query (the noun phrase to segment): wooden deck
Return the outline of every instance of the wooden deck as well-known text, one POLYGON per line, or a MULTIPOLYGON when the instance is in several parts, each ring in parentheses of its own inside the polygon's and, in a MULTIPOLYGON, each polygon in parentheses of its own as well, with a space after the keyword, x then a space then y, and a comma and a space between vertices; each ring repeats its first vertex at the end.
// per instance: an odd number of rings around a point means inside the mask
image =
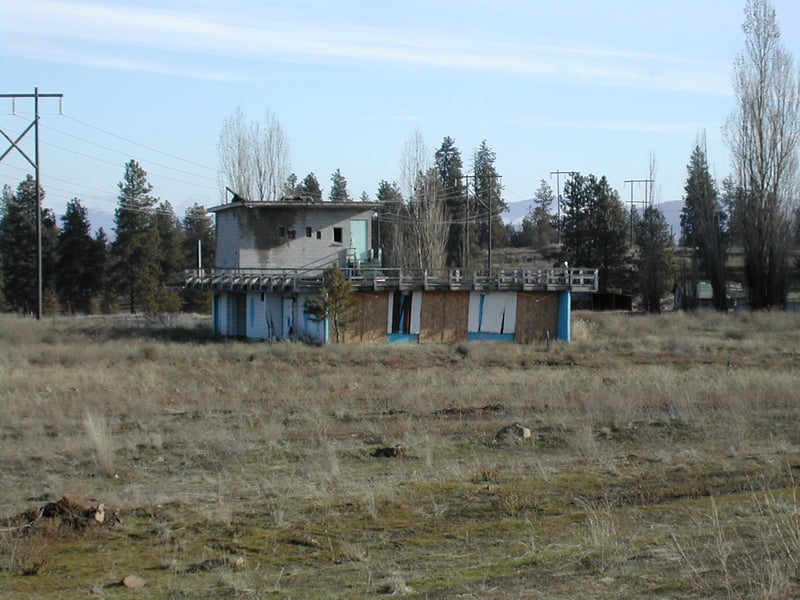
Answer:
MULTIPOLYGON (((399 269, 348 269, 341 269, 357 291, 438 290, 487 291, 566 291, 595 293, 598 289, 597 269, 500 269, 490 272, 477 270, 468 271, 457 269, 436 271, 399 269)), ((185 271, 185 288, 224 291, 245 291, 313 293, 321 288, 323 281, 322 272, 318 269, 309 270, 297 269, 224 269, 200 270, 185 271)))

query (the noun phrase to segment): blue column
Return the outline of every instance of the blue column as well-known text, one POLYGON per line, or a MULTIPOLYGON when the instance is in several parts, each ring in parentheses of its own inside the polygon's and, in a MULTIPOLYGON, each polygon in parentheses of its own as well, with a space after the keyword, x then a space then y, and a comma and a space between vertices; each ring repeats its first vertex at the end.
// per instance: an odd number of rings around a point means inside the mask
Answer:
POLYGON ((561 294, 559 301, 558 317, 557 332, 557 340, 570 342, 571 338, 571 291, 566 291, 561 294))

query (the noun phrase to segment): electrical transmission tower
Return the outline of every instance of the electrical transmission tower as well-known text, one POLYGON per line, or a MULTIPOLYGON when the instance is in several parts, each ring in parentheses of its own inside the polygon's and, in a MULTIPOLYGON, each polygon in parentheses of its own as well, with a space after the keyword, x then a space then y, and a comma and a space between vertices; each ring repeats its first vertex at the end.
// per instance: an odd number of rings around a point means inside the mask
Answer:
MULTIPOLYGON (((12 98, 12 111, 15 115, 16 99, 34 98, 34 119, 20 135, 14 140, 0 128, 0 134, 11 144, 0 157, 0 163, 12 150, 17 150, 35 170, 36 202, 37 258, 37 319, 42 320, 42 230, 41 205, 40 177, 39 134, 39 98, 63 98, 63 94, 57 93, 41 94, 36 86, 33 94, 0 94, 0 98, 12 98), (34 132, 34 156, 33 161, 18 144, 32 128, 34 132)), ((59 100, 59 112, 63 112, 62 100, 59 100)))
POLYGON ((634 242, 634 204, 648 205, 650 202, 648 195, 648 185, 653 183, 653 179, 634 179, 630 180, 625 180, 625 184, 630 184, 631 190, 631 197, 630 201, 631 211, 630 217, 631 225, 631 244, 635 243, 634 242), (638 201, 634 201, 634 184, 645 183, 645 195, 644 200, 638 201))

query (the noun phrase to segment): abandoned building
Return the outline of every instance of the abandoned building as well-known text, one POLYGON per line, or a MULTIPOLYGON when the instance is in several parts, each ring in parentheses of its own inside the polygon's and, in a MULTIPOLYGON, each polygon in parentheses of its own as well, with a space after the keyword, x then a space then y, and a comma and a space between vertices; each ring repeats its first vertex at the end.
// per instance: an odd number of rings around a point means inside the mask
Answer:
POLYGON ((380 251, 372 249, 372 226, 378 204, 358 202, 334 203, 301 198, 270 202, 245 202, 235 195, 233 201, 209 209, 215 214, 217 238, 216 264, 213 269, 197 269, 186 272, 186 287, 213 291, 213 330, 219 335, 271 340, 298 338, 326 344, 330 338, 328 323, 312 319, 306 307, 309 299, 320 292, 323 272, 336 263, 353 285, 357 302, 356 317, 346 328, 345 343, 425 342, 454 342, 470 340, 501 340, 525 342, 548 338, 570 340, 571 292, 597 292, 597 270, 566 268, 555 269, 429 270, 390 269, 382 267, 380 251))

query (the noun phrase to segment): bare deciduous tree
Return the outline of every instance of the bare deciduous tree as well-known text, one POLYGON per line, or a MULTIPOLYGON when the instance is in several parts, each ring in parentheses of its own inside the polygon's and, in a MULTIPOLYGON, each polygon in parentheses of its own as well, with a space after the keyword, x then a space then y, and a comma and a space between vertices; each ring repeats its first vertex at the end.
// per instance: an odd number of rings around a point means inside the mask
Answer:
POLYGON ((218 141, 219 169, 220 182, 223 188, 227 186, 240 196, 248 200, 259 201, 272 201, 279 200, 290 169, 289 148, 288 140, 275 116, 270 111, 266 112, 263 124, 258 122, 248 123, 240 107, 224 121, 218 141))
POLYGON ((446 267, 447 263, 446 249, 451 217, 447 209, 446 194, 421 133, 417 130, 406 144, 401 160, 401 180, 408 202, 405 213, 407 220, 402 237, 404 248, 402 252, 402 266, 410 268, 429 269, 441 269, 446 267))
POLYGON ((787 291, 788 251, 791 240, 792 205, 797 187, 798 160, 797 145, 800 138, 800 92, 792 56, 782 45, 775 11, 767 0, 748 0, 745 9, 745 48, 735 62, 734 81, 737 105, 726 126, 726 140, 731 150, 734 173, 742 193, 736 207, 737 221, 742 224, 742 240, 745 256, 745 270, 752 308, 757 309, 783 305, 787 291))
POLYGON ((408 260, 413 262, 409 266, 422 269, 444 269, 447 265, 447 242, 451 219, 447 207, 445 190, 435 168, 430 168, 427 172, 418 176, 414 195, 409 203, 408 210, 410 218, 409 237, 411 242, 406 254, 408 260))

